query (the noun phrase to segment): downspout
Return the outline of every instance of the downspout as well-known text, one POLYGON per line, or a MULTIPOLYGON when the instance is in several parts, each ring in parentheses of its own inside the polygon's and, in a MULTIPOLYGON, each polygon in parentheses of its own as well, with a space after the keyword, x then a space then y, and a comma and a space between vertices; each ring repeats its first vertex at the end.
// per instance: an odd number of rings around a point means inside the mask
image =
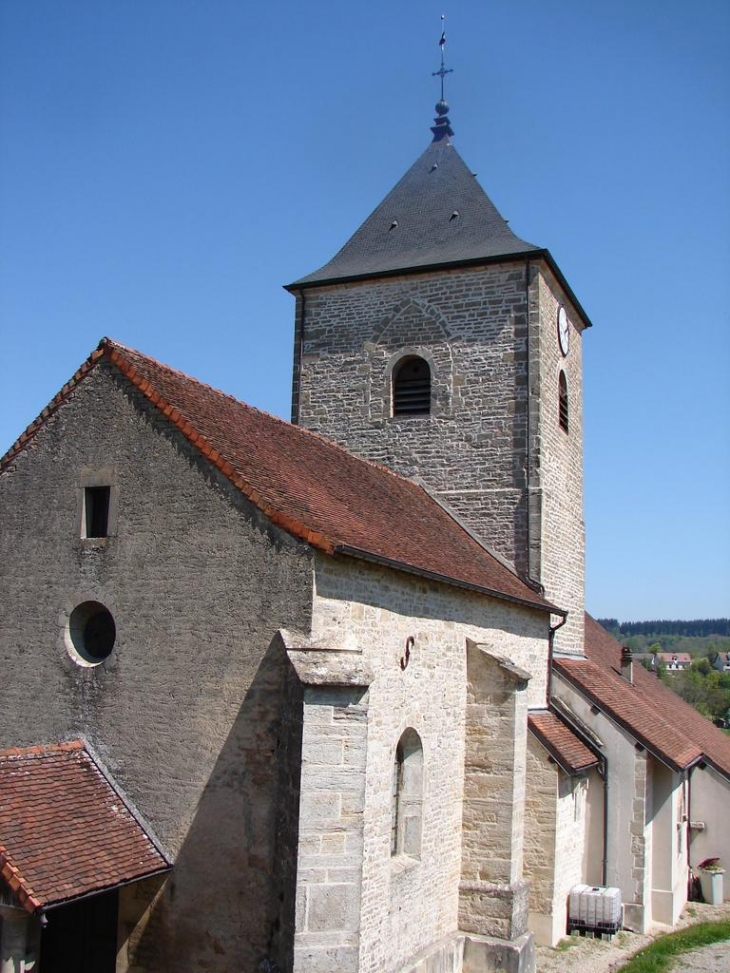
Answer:
POLYGON ((603 777, 604 789, 603 816, 603 838, 602 861, 602 886, 607 887, 608 846, 609 788, 608 758, 602 753, 602 764, 599 770, 599 775, 603 777))
POLYGON ((691 799, 692 793, 691 780, 693 771, 700 765, 696 763, 687 771, 686 782, 686 799, 685 803, 686 823, 686 839, 687 857, 688 875, 692 875, 691 848, 691 823, 692 819, 691 810, 691 799))
POLYGON ((556 632, 566 624, 568 617, 567 612, 563 619, 554 626, 550 626, 549 631, 548 658, 547 685, 546 690, 547 702, 549 705, 552 695, 552 671, 553 661, 554 639, 556 632))

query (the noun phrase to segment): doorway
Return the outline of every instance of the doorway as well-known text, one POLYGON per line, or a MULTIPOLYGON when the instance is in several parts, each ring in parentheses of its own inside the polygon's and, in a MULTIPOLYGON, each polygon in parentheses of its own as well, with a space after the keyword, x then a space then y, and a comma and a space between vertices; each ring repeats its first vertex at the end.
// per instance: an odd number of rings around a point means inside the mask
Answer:
POLYGON ((42 933, 39 972, 45 973, 115 973, 117 946, 118 891, 114 890, 49 910, 47 914, 48 923, 42 933))

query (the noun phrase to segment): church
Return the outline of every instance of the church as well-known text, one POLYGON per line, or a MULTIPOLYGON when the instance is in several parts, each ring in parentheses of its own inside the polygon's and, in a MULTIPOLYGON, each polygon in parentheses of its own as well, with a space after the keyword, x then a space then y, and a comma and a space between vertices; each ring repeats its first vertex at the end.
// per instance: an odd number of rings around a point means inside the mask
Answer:
POLYGON ((584 610, 581 345, 592 323, 549 250, 521 239, 507 225, 454 147, 448 105, 440 100, 427 149, 330 262, 287 287, 295 299, 292 423, 278 419, 106 337, 0 461, 0 655, 4 677, 0 727, 0 929, 3 971, 99 973, 477 973, 494 969, 533 973, 536 944, 556 945, 568 932, 570 891, 579 885, 618 890, 623 926, 638 931, 675 924, 687 900, 690 870, 711 855, 730 863, 730 740, 639 665, 584 610))

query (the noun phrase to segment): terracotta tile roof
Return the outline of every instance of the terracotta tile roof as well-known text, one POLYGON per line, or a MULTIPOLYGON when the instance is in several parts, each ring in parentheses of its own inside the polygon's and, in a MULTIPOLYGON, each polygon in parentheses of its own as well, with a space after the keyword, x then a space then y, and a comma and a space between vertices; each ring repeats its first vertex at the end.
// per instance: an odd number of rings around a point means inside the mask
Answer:
POLYGON ((633 663, 633 685, 620 675, 621 644, 589 615, 585 615, 585 644, 586 660, 560 658, 554 660, 555 669, 618 723, 623 726, 643 745, 674 769, 684 769, 703 757, 726 776, 730 778, 730 739, 641 665, 633 663))
POLYGON ((0 874, 23 906, 31 913, 83 895, 111 888, 168 869, 169 864, 151 840, 80 741, 40 747, 0 751, 0 874))
POLYGON ((563 770, 569 774, 577 774, 599 764, 599 759, 563 721, 554 711, 531 711, 528 716, 528 728, 563 770))
POLYGON ((111 362, 213 464, 275 524, 327 554, 340 553, 387 562, 396 567, 547 610, 555 610, 464 530, 422 487, 378 465, 358 458, 321 436, 268 415, 137 352, 106 339, 0 462, 0 471, 8 467, 54 411, 61 407, 76 385, 101 361, 111 362))

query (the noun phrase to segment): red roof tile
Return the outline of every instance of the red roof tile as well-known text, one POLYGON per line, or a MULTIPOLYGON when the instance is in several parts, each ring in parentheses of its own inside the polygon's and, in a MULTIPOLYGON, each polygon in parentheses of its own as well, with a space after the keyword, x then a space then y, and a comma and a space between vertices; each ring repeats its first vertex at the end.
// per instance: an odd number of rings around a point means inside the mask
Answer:
POLYGON ((528 728, 562 769, 569 774, 579 773, 597 765, 600 761, 596 756, 554 711, 530 712, 528 716, 528 728))
POLYGON ((87 894, 104 890, 168 869, 169 865, 80 741, 0 752, 0 874, 29 913, 87 894))
POLYGON ((730 739, 659 680, 657 676, 635 663, 633 667, 633 685, 620 675, 621 657, 621 644, 596 622, 589 614, 585 616, 585 644, 586 660, 560 658, 554 660, 555 669, 630 733, 639 742, 674 769, 684 769, 703 757, 730 778, 730 739))
POLYGON ((382 466, 357 458, 323 437, 273 417, 117 343, 106 339, 0 462, 0 470, 7 467, 84 376, 102 360, 111 361, 181 433, 276 525, 327 553, 341 553, 388 562, 394 566, 547 610, 555 610, 463 529, 420 485, 402 478, 382 466))

